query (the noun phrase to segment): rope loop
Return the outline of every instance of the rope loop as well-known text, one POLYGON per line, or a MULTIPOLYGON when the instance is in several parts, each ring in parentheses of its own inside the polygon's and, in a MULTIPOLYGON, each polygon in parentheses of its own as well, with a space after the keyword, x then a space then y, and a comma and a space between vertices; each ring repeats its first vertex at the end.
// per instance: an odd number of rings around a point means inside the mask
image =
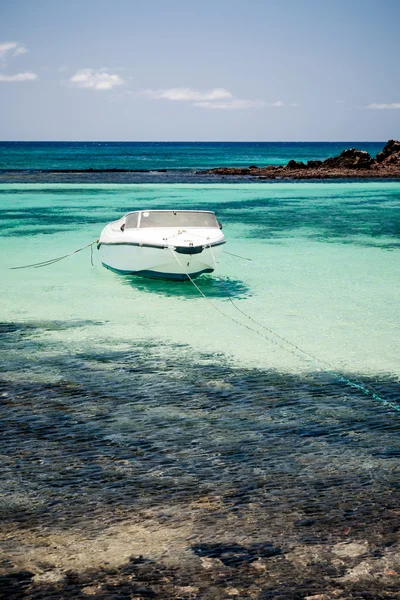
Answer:
POLYGON ((37 263, 21 266, 14 267, 10 267, 10 270, 15 270, 29 268, 39 268, 51 265, 80 252, 85 249, 91 247, 91 263, 93 267, 93 258, 92 249, 93 245, 98 243, 98 239, 89 244, 70 253, 65 255, 37 263))

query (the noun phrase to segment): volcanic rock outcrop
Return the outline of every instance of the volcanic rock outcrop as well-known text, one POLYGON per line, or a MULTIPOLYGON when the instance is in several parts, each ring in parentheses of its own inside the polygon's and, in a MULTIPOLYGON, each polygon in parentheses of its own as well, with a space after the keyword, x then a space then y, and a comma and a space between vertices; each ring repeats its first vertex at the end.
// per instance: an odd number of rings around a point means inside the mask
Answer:
POLYGON ((376 155, 376 161, 379 163, 383 163, 387 162, 392 164, 400 162, 400 141, 396 140, 389 140, 382 151, 376 155))
POLYGON ((369 169, 375 160, 370 156, 368 152, 352 148, 343 151, 339 156, 334 157, 330 157, 321 163, 323 168, 332 168, 355 169, 369 169))
POLYGON ((310 160, 305 163, 300 161, 290 160, 285 166, 278 166, 268 165, 264 167, 257 167, 253 165, 247 168, 234 168, 228 167, 216 168, 200 172, 203 173, 230 176, 248 176, 260 179, 300 179, 353 178, 400 178, 400 140, 389 140, 383 149, 374 159, 368 152, 354 148, 346 149, 339 156, 330 157, 323 161, 319 160, 310 160))

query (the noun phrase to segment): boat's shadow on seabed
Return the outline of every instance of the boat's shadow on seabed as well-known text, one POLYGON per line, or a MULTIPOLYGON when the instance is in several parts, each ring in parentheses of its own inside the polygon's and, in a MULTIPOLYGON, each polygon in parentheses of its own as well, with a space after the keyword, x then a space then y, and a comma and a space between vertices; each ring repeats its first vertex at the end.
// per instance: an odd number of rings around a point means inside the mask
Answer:
MULTIPOLYGON (((136 290, 171 297, 178 297, 184 299, 201 298, 201 294, 191 281, 172 281, 157 279, 151 279, 138 276, 115 275, 123 284, 131 287, 136 290)), ((221 279, 214 276, 204 275, 193 280, 207 298, 227 298, 229 297, 238 299, 248 297, 251 295, 249 287, 242 280, 225 277, 221 279)))

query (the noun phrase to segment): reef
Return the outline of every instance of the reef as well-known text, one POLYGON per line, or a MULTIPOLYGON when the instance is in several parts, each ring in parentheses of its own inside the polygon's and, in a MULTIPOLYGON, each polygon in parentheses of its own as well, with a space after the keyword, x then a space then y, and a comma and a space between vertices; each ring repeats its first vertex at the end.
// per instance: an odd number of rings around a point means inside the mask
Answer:
MULTIPOLYGON (((390 408, 325 375, 282 374, 269 369, 250 369, 231 364, 224 355, 201 353, 183 345, 163 344, 159 339, 116 348, 108 344, 84 349, 73 333, 103 327, 99 321, 0 322, 0 394, 4 416, 0 424, 0 451, 2 458, 0 510, 0 600, 145 600, 149 598, 168 600, 400 600, 399 506, 398 417, 390 408)), ((392 403, 399 398, 399 381, 372 377, 363 382, 392 403)))

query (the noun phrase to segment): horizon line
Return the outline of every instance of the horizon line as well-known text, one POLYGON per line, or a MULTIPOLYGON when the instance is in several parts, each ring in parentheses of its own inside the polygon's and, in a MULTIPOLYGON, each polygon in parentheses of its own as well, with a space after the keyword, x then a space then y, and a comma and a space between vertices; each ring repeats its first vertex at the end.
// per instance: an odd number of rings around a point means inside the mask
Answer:
MULTIPOLYGON (((388 140, 357 140, 353 139, 349 140, 232 140, 151 140, 21 140, 17 139, 15 140, 0 140, 0 143, 177 143, 175 144, 184 143, 258 143, 338 143, 347 143, 351 142, 362 143, 384 143, 388 140)), ((388 138, 392 140, 397 138, 388 138)))

